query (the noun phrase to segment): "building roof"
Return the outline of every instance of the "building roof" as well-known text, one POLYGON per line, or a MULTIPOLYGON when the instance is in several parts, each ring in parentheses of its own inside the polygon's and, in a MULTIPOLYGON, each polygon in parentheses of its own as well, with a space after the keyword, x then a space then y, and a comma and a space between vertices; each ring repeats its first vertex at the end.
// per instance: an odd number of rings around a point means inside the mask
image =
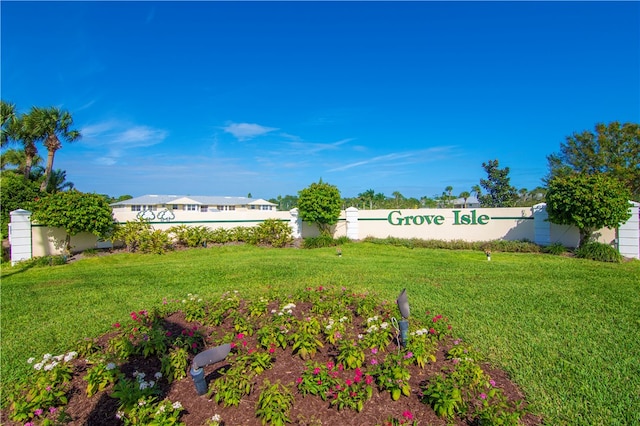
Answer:
POLYGON ((243 197, 219 196, 203 196, 181 195, 158 195, 150 194, 116 202, 111 204, 111 206, 135 205, 151 205, 170 204, 183 205, 187 204, 208 205, 216 206, 217 205, 270 205, 274 206, 277 205, 263 199, 259 199, 243 197))

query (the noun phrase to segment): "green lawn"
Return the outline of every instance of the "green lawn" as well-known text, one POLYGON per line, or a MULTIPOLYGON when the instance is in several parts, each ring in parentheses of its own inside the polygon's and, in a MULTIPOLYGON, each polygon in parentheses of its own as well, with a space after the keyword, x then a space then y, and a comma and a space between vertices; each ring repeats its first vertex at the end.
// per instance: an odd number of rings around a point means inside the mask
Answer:
POLYGON ((300 250, 292 249, 266 249, 249 246, 232 246, 175 252, 160 256, 123 254, 91 258, 63 266, 27 269, 3 267, 1 286, 1 379, 4 384, 28 371, 27 358, 49 352, 55 354, 73 349, 74 343, 84 337, 95 337, 109 330, 112 323, 125 319, 130 311, 148 308, 167 298, 184 298, 188 292, 205 297, 214 297, 228 290, 238 290, 243 298, 252 298, 269 288, 285 291, 312 286, 344 286, 357 291, 370 290, 392 302, 403 288, 407 287, 413 316, 424 316, 427 310, 448 316, 458 335, 479 349, 490 362, 506 370, 524 391, 533 411, 543 416, 548 424, 640 424, 640 262, 610 264, 546 255, 494 253, 489 263, 483 252, 415 249, 358 243, 343 245, 343 257, 337 257, 335 249, 300 250))

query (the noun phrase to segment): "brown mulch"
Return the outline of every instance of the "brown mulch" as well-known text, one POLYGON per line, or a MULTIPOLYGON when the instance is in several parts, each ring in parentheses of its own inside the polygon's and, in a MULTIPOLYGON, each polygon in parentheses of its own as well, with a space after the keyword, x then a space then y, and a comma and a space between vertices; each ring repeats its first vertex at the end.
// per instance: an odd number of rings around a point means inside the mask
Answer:
MULTIPOLYGON (((431 376, 439 372, 452 361, 445 359, 445 354, 451 343, 443 342, 436 355, 438 361, 428 364, 423 370, 415 366, 410 367, 412 395, 393 402, 388 392, 380 392, 374 388, 372 399, 366 402, 360 414, 345 408, 341 412, 316 396, 303 396, 295 390, 295 381, 306 368, 305 363, 299 356, 292 354, 290 346, 285 350, 278 347, 273 355, 273 366, 257 377, 253 392, 244 398, 238 407, 224 407, 205 395, 198 396, 190 376, 182 380, 169 384, 162 378, 159 382, 162 392, 161 398, 167 398, 173 402, 179 401, 185 409, 180 420, 189 426, 200 426, 217 413, 222 417, 224 426, 247 425, 261 425, 261 421, 255 415, 260 386, 265 379, 273 383, 278 381, 293 391, 295 401, 289 416, 293 425, 382 425, 391 417, 403 421, 403 412, 410 411, 419 425, 473 425, 469 419, 457 419, 452 423, 438 417, 430 407, 420 401, 420 385, 431 376)), ((112 386, 89 399, 86 395, 86 382, 82 379, 90 365, 81 359, 73 360, 75 368, 66 412, 70 417, 69 425, 96 426, 116 426, 122 424, 116 417, 119 401, 109 396, 112 386)), ((510 401, 524 400, 524 395, 504 371, 483 364, 483 369, 496 383, 496 387, 501 388, 510 401)), ((133 371, 145 372, 148 378, 160 370, 160 361, 156 358, 135 357, 119 367, 121 372, 131 379, 133 371)), ((165 328, 175 334, 191 328, 193 324, 186 321, 181 311, 165 318, 165 328)), ((232 329, 226 322, 220 328, 200 327, 201 332, 208 336, 207 345, 211 346, 232 329)), ((313 356, 313 361, 324 364, 335 359, 335 349, 328 343, 313 356)), ((208 383, 216 379, 228 364, 223 361, 204 368, 208 383)), ((521 420, 523 425, 531 426, 542 424, 541 418, 527 413, 521 420)), ((7 412, 3 410, 1 424, 11 426, 19 424, 8 420, 7 412)), ((98 342, 103 348, 115 332, 99 337, 98 342)), ((256 347, 256 340, 255 336, 246 338, 250 347, 256 347)), ((395 350, 395 344, 390 344, 388 351, 395 350)))

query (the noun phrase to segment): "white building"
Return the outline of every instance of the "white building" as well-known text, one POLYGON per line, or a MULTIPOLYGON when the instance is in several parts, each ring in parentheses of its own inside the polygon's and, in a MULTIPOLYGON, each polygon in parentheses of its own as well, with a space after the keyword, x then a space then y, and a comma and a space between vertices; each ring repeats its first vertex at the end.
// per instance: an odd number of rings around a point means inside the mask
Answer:
POLYGON ((120 222, 130 221, 139 218, 162 221, 187 220, 202 220, 215 219, 217 212, 247 212, 251 211, 276 212, 276 204, 270 202, 263 199, 256 199, 244 197, 214 196, 156 195, 144 195, 110 204, 111 205, 115 219, 120 222))

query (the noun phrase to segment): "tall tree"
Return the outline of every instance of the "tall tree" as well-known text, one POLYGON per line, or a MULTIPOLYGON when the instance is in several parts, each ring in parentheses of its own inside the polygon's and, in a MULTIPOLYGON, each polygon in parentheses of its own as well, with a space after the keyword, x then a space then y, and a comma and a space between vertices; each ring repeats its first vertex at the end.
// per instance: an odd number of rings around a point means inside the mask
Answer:
POLYGON ((474 185, 471 187, 471 191, 475 196, 479 201, 479 198, 482 194, 482 190, 480 186, 481 185, 474 185))
POLYGON ((365 191, 357 196, 360 200, 362 200, 364 206, 366 206, 366 204, 369 204, 369 209, 373 209, 373 204, 375 196, 375 191, 372 189, 368 189, 370 190, 365 191))
POLYGON ((35 142, 35 136, 25 125, 24 115, 16 113, 15 105, 2 101, 0 106, 2 118, 2 131, 1 144, 3 147, 10 144, 22 144, 24 155, 24 162, 20 168, 26 180, 31 178, 31 169, 34 163, 38 163, 38 153, 35 142))
POLYGON ((24 126, 27 133, 33 136, 35 140, 41 140, 48 151, 47 161, 45 171, 44 178, 40 186, 40 191, 45 191, 49 182, 52 170, 56 151, 62 147, 61 139, 69 143, 78 140, 81 136, 79 131, 70 129, 73 124, 73 119, 70 113, 55 107, 43 108, 37 107, 33 107, 29 113, 24 118, 24 126))
POLYGON ((405 198, 399 191, 395 191, 391 194, 394 196, 395 203, 395 207, 399 209, 400 203, 405 198))
POLYGON ((467 201, 471 194, 467 191, 464 191, 460 193, 459 197, 463 199, 464 201, 463 209, 467 207, 467 201))
POLYGON ((482 165, 487 174, 487 179, 480 179, 480 185, 486 190, 486 194, 479 197, 479 201, 483 207, 512 207, 517 197, 516 189, 510 185, 509 171, 509 167, 499 169, 499 161, 497 160, 490 160, 482 165))
POLYGON ((592 175, 580 174, 574 174, 563 177, 556 177, 549 182, 546 198, 547 210, 549 219, 552 223, 577 226, 580 234, 580 246, 590 241, 594 232, 604 227, 614 228, 628 220, 630 216, 629 191, 623 183, 609 175, 600 173, 592 175))
POLYGON ((299 192, 298 205, 300 217, 303 221, 317 224, 321 234, 331 236, 331 226, 336 224, 339 218, 342 204, 342 200, 340 192, 336 186, 325 183, 320 179, 319 183, 314 183, 299 192))
POLYGON ((636 123, 621 123, 615 121, 608 124, 599 123, 595 125, 595 132, 585 131, 568 136, 565 141, 560 147, 560 152, 547 156, 549 172, 545 183, 549 183, 555 177, 567 176, 574 173, 582 173, 590 175, 600 173, 608 174, 619 180, 628 188, 635 199, 640 200, 640 125, 636 123))
POLYGON ((47 187, 47 193, 54 193, 67 190, 70 190, 74 188, 74 183, 66 180, 66 170, 57 169, 52 171, 50 176, 49 183, 47 187))

